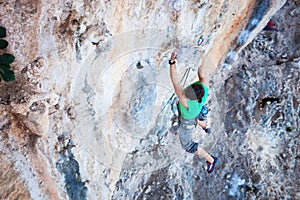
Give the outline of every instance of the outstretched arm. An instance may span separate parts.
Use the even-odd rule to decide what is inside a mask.
[[[180,82],[178,78],[178,74],[176,70],[175,58],[175,54],[176,53],[172,52],[170,62],[170,75],[173,86],[175,90],[175,92],[179,100],[179,101],[183,106],[188,107],[187,99],[184,94],[184,90],[180,84]]]
[[[198,69],[198,73],[199,81],[208,87],[209,87],[209,85],[207,80],[203,75],[202,71],[202,67],[199,67]]]

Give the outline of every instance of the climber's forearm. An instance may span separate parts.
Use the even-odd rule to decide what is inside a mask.
[[[174,64],[172,65],[170,65],[170,75],[173,86],[175,90],[175,92],[178,97],[183,95],[183,90],[181,86],[178,78],[178,74],[176,70],[176,65]]]
[[[171,57],[169,62],[170,66],[170,75],[173,86],[175,90],[175,92],[179,100],[179,101],[183,106],[188,107],[188,103],[187,99],[184,94],[184,90],[180,84],[180,82],[178,78],[178,74],[176,70],[175,57],[176,59],[175,52],[172,52]]]
[[[204,84],[208,87],[209,86],[208,82],[204,76],[203,75],[202,71],[202,67],[199,67],[198,69],[198,73],[199,81]]]

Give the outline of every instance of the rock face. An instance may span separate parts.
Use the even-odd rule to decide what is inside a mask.
[[[17,80],[9,83],[0,82],[0,153],[2,161],[0,165],[0,199],[250,199],[254,198],[279,199],[299,199],[300,194],[297,190],[299,175],[299,43],[299,1],[260,0],[252,1],[167,1],[50,1],[35,1],[18,0],[0,3],[1,25],[8,30],[9,52],[17,57],[13,65]],[[212,128],[212,132],[209,136],[198,128],[195,137],[205,149],[219,157],[220,162],[215,173],[209,176],[204,169],[206,162],[181,150],[178,137],[170,130],[173,113],[170,104],[174,99],[168,68],[168,58],[175,48],[177,52],[178,70],[182,77],[182,84],[187,84],[195,79],[197,66],[203,67],[204,73],[211,78],[211,96],[208,104],[210,111],[208,121]],[[260,32],[269,20],[285,3],[283,8],[273,18],[281,32]]]

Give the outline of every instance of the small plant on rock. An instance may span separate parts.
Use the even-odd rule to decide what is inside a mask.
[[[2,53],[0,56],[0,77],[3,81],[7,82],[15,80],[15,75],[13,71],[11,70],[10,69],[10,64],[14,61],[15,57],[13,55],[6,53]],[[1,50],[5,49],[8,45],[8,42],[2,38],[6,37],[6,30],[4,27],[0,26],[0,48]]]

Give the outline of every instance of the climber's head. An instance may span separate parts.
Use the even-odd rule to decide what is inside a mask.
[[[185,92],[185,96],[190,99],[193,100],[198,100],[199,104],[200,102],[201,104],[202,98],[204,95],[204,89],[202,85],[198,84],[193,84],[189,86],[184,90]]]

